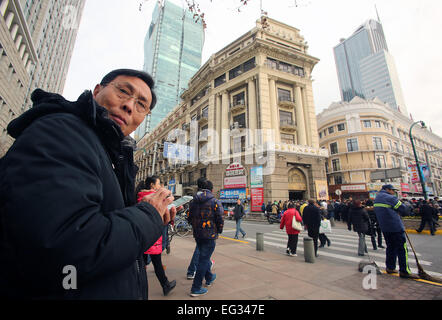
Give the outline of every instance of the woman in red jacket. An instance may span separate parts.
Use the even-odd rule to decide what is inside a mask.
[[[168,281],[165,272],[162,262],[161,258],[162,248],[162,235],[154,244],[151,248],[150,248],[144,253],[147,265],[147,255],[150,255],[156,276],[160,283],[163,289],[164,297],[176,286],[176,280]],[[137,201],[140,202],[144,196],[154,193],[161,188],[161,182],[159,176],[152,176],[145,179],[144,185],[145,189],[140,190],[137,195]]]
[[[281,219],[280,227],[281,231],[285,226],[288,236],[288,240],[286,254],[292,256],[297,256],[296,252],[297,248],[298,238],[299,231],[292,228],[292,220],[295,218],[297,222],[302,222],[302,219],[299,213],[295,208],[294,203],[290,202],[287,209]]]

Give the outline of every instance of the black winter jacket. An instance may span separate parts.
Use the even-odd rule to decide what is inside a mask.
[[[214,240],[218,238],[218,234],[222,233],[224,224],[223,219],[223,207],[221,202],[217,200],[211,192],[203,189],[203,190],[197,192],[189,206],[189,215],[188,220],[192,225],[194,238],[199,239]]]
[[[369,216],[365,208],[361,207],[351,207],[349,210],[347,225],[348,223],[348,229],[351,230],[351,226],[353,225],[353,231],[360,233],[367,234],[369,230],[370,225]]]
[[[76,102],[69,102],[59,95],[37,90],[32,93],[33,107],[8,125],[8,132],[16,140],[0,163],[0,295],[14,298],[47,299],[147,299],[147,282],[143,254],[162,234],[163,224],[160,216],[152,205],[145,203],[135,204],[134,179],[138,169],[133,162],[133,147],[124,144],[124,136],[118,125],[108,118],[107,110],[96,103],[90,91],[84,92]],[[66,277],[75,276],[77,281],[75,289],[66,290]],[[76,273],[63,270],[67,266],[74,266]]]
[[[321,210],[317,207],[315,205],[309,204],[304,208],[303,213],[303,222],[307,229],[309,234],[319,234],[319,230],[321,221],[322,220],[321,215]]]
[[[244,209],[245,208],[241,205],[236,204],[234,210],[233,208],[234,215],[234,219],[237,220],[241,219],[244,215],[245,214]]]

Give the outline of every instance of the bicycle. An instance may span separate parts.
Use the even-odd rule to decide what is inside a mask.
[[[170,244],[172,240],[174,235],[177,235],[181,237],[187,236],[192,230],[192,227],[188,222],[186,218],[188,209],[187,210],[183,210],[179,213],[177,213],[177,215],[175,219],[174,224],[169,223],[168,228],[168,240],[169,246],[165,249],[167,249],[167,254],[170,253]]]

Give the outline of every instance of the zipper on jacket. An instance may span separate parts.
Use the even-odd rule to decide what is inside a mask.
[[[136,267],[137,279],[138,295],[138,300],[142,300],[141,291],[141,277],[140,272],[139,261],[140,260],[136,259]]]

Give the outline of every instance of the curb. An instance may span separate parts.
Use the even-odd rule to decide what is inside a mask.
[[[424,230],[421,232],[420,233],[413,229],[406,229],[405,231],[409,234],[418,234],[431,235],[430,231],[428,230]],[[442,230],[437,230],[435,233],[435,235],[442,235]]]

